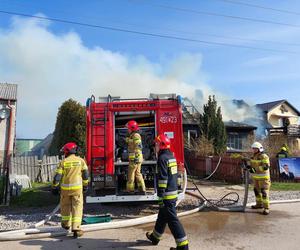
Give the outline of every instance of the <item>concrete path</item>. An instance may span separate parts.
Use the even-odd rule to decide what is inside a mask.
[[[233,249],[237,250],[248,249],[283,249],[296,250],[300,249],[300,203],[272,205],[270,216],[264,216],[255,211],[250,210],[245,213],[203,212],[187,217],[181,218],[189,238],[190,242],[190,249],[212,249],[216,250],[221,249]],[[24,249],[28,250],[35,249],[49,250],[104,249],[150,249],[163,250],[175,245],[174,241],[168,230],[159,246],[151,246],[145,239],[145,232],[151,230],[153,226],[149,224],[132,228],[108,230],[86,233],[83,238],[75,240],[71,238],[65,237],[53,239],[43,239],[13,242],[0,242],[0,249],[7,250],[20,250]]]

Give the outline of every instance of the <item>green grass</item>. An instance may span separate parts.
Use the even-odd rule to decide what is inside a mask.
[[[300,191],[300,183],[286,183],[276,182],[272,182],[271,186],[271,190],[276,191]]]
[[[12,197],[10,201],[10,205],[13,207],[43,207],[58,204],[59,200],[59,196],[53,196],[50,190],[51,190],[51,184],[49,183],[33,183],[31,188],[26,189],[22,190],[21,196],[13,197]]]
[[[271,191],[300,191],[300,183],[292,183],[294,182],[289,183],[273,182],[271,184]],[[251,183],[249,186],[250,191],[251,190],[253,190],[253,186]]]

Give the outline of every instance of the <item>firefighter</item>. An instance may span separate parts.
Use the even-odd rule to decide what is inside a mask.
[[[138,191],[139,189],[139,194],[145,194],[146,190],[144,181],[143,177],[141,173],[141,166],[143,161],[142,146],[142,141],[141,136],[139,133],[139,127],[136,121],[130,120],[126,125],[126,126],[128,130],[128,134],[126,138],[126,142],[128,146],[129,161],[127,181],[126,190],[128,194],[132,194],[134,193],[135,185],[135,180],[137,181]]]
[[[83,192],[86,192],[88,188],[88,180],[89,176],[88,172],[88,168],[84,160],[80,157],[76,155],[78,148],[76,144],[71,141],[63,146],[61,150],[64,152],[65,159],[60,162],[58,168],[56,169],[54,178],[52,186],[52,191],[54,194],[58,194],[60,189],[60,198],[61,218],[62,216],[61,224],[63,228],[67,230],[71,229],[73,233],[73,237],[76,238],[82,236],[83,232],[80,227],[82,219],[83,211]]]
[[[287,148],[284,144],[280,149],[281,150],[277,153],[276,157],[279,158],[288,158],[289,157]]]
[[[258,209],[263,208],[262,214],[267,215],[269,214],[269,192],[271,184],[270,177],[270,164],[269,157],[264,153],[264,149],[261,143],[257,142],[254,142],[251,147],[253,151],[253,155],[250,160],[248,167],[252,176],[254,187],[254,191],[256,199],[256,204],[250,207],[253,209]]]
[[[179,220],[177,216],[176,209],[175,205],[176,205],[178,191],[177,188],[177,163],[175,158],[173,154],[170,149],[170,139],[162,133],[161,135],[157,136],[155,140],[156,146],[156,151],[158,154],[158,159],[157,163],[158,169],[158,188],[159,206],[160,206],[158,215],[154,229],[151,233],[149,232],[146,233],[146,237],[151,241],[153,245],[157,245],[159,242],[164,232],[167,223],[175,240],[177,245],[177,248],[170,248],[171,250],[180,249],[189,249],[188,245],[189,243],[186,235],[182,225]]]

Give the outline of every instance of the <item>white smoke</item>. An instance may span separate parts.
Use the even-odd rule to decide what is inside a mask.
[[[72,98],[84,103],[87,98],[93,94],[97,96],[121,96],[125,98],[132,97],[148,97],[150,93],[176,93],[189,98],[200,106],[207,102],[208,95],[215,94],[219,99],[223,99],[222,95],[213,92],[208,86],[203,83],[204,75],[201,71],[202,58],[200,54],[192,54],[184,53],[168,61],[151,62],[142,55],[130,56],[117,52],[106,50],[100,47],[90,48],[86,47],[77,33],[73,32],[58,34],[51,32],[49,28],[51,23],[33,19],[13,18],[11,26],[8,30],[0,30],[0,82],[16,83],[19,85],[18,94],[17,135],[21,137],[42,137],[53,131],[58,107],[67,99]],[[224,110],[226,119],[231,113]],[[200,89],[201,97],[197,94],[196,89]],[[241,114],[236,113],[233,118],[235,119]]]

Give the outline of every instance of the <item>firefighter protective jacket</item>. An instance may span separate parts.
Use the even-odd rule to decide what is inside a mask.
[[[136,132],[132,132],[126,139],[126,141],[128,145],[129,161],[135,161],[140,163],[143,161],[142,148],[142,140],[140,134]]]
[[[177,162],[173,154],[170,150],[166,149],[160,151],[159,150],[157,166],[158,164],[158,196],[163,199],[166,200],[176,199],[178,195],[177,178]]]
[[[269,172],[270,164],[269,158],[266,154],[262,153],[257,153],[259,154],[256,154],[251,158],[250,163],[251,167],[255,169],[255,173],[252,174],[252,179],[255,180],[270,180],[270,170]]]
[[[60,185],[61,190],[78,190],[82,191],[82,187],[88,185],[88,168],[85,162],[82,158],[77,156],[73,154],[71,154],[59,163],[59,165],[55,172],[56,173],[54,178],[53,185],[54,187],[58,187]]]

